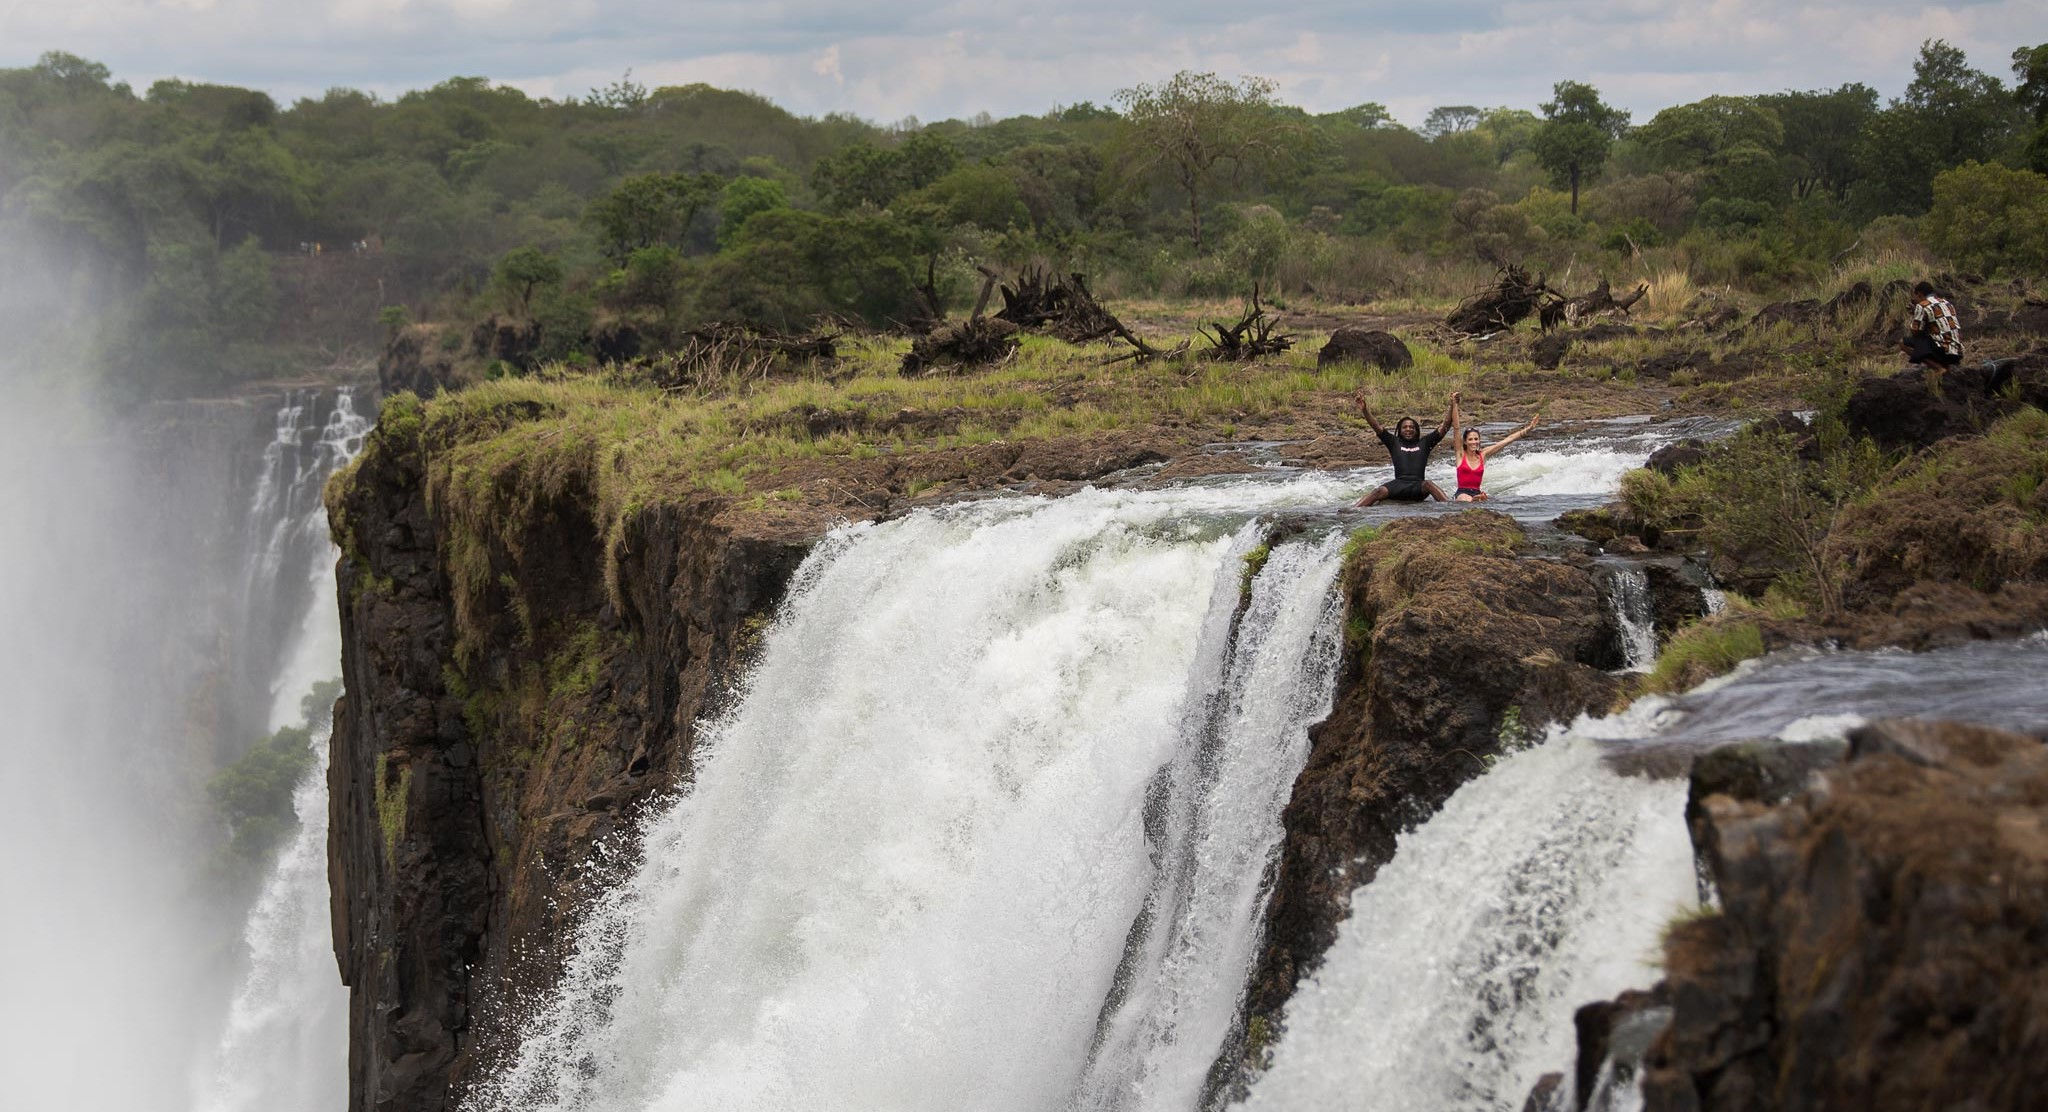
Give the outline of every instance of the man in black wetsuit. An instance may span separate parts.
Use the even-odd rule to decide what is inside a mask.
[[[1389,451],[1394,469],[1394,478],[1365,495],[1355,505],[1361,507],[1371,506],[1383,500],[1419,502],[1426,498],[1441,502],[1447,500],[1442,490],[1424,477],[1431,452],[1451,428],[1460,394],[1455,391],[1450,398],[1451,408],[1438,428],[1425,435],[1414,417],[1404,417],[1397,421],[1396,431],[1390,432],[1376,421],[1362,390],[1357,397],[1359,407],[1369,426]]]

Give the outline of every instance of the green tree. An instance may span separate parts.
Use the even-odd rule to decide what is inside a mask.
[[[632,111],[641,108],[648,101],[648,91],[645,85],[632,80],[632,71],[629,67],[619,80],[601,89],[593,89],[583,103],[591,106],[618,111]]]
[[[1365,102],[1333,113],[1324,118],[1361,129],[1369,129],[1399,126],[1385,105],[1378,102]]]
[[[758,213],[788,206],[787,191],[780,181],[760,177],[744,176],[736,178],[725,187],[719,199],[720,221],[718,239],[722,246],[731,243],[750,217]]]
[[[683,249],[696,217],[719,196],[725,182],[715,174],[654,173],[627,178],[591,204],[585,216],[598,232],[601,249],[608,258],[621,261],[639,249],[662,245]]]
[[[1468,131],[1478,124],[1484,113],[1479,107],[1467,105],[1438,106],[1430,111],[1423,124],[1423,134],[1431,138]]]
[[[814,163],[810,179],[811,186],[831,212],[844,212],[865,206],[884,208],[903,190],[906,176],[901,152],[860,141]]]
[[[959,167],[912,196],[910,200],[930,208],[945,226],[967,224],[997,231],[1030,224],[1030,214],[1024,203],[1014,174],[1005,167],[981,164]]]
[[[233,248],[220,255],[214,268],[212,286],[212,332],[235,339],[259,340],[269,332],[276,318],[279,298],[272,276],[271,259],[253,234]]]
[[[1627,129],[1629,113],[1604,104],[1594,86],[1574,81],[1559,81],[1554,87],[1552,100],[1542,105],[1545,121],[1535,137],[1534,146],[1537,158],[1559,187],[1570,185],[1572,214],[1577,215],[1581,183],[1597,176],[1607,159],[1612,143]]]
[[[1791,173],[1795,197],[1804,199],[1816,189],[1824,189],[1841,201],[1857,176],[1858,139],[1878,111],[1879,96],[1874,89],[1859,83],[1847,83],[1833,90],[1793,91],[1759,97],[1757,101],[1777,113],[1784,130],[1782,150]]]
[[[1871,119],[1861,138],[1859,164],[1864,178],[1863,207],[1880,213],[1895,212],[1916,215],[1927,210],[1932,200],[1932,180],[1940,171],[1972,161],[1990,161],[2005,150],[2021,118],[2017,104],[1998,79],[1969,66],[1964,52],[1939,39],[1924,43],[1915,65],[1915,76],[1903,95]]]
[[[250,751],[213,777],[207,788],[208,798],[231,832],[225,856],[237,872],[252,873],[264,864],[298,825],[293,805],[293,790],[315,761],[308,728],[285,727],[254,745]]]
[[[2032,127],[2024,148],[2024,157],[2028,166],[2036,171],[2048,174],[2048,44],[2017,48],[2011,57],[2015,78],[2015,99],[2031,120]]]
[[[1038,143],[1014,149],[1005,155],[1001,161],[1012,170],[1019,195],[1037,232],[1072,232],[1094,221],[1103,200],[1104,161],[1096,147],[1085,144]]]
[[[1544,122],[1534,113],[1521,109],[1497,108],[1484,114],[1472,131],[1492,144],[1496,164],[1505,164],[1516,155],[1524,151],[1532,151]]]
[[[2048,176],[2031,170],[1973,162],[1937,175],[1932,184],[1932,206],[1924,223],[1929,244],[1959,265],[1983,271],[2031,275],[2048,273]]]
[[[1235,177],[1248,170],[1274,167],[1291,160],[1307,146],[1305,130],[1275,118],[1274,81],[1248,76],[1233,84],[1210,73],[1183,71],[1162,83],[1128,88],[1116,93],[1127,126],[1123,140],[1133,168],[1141,173],[1163,168],[1186,198],[1191,240],[1197,251],[1203,247],[1201,199],[1220,173]]]
[[[1753,98],[1717,96],[1663,110],[1632,134],[1664,170],[1699,171],[1705,197],[1725,197],[1764,202],[1777,201],[1788,183],[1777,153],[1783,144],[1784,129],[1775,111]]]
[[[905,140],[898,149],[901,178],[900,187],[905,191],[923,189],[951,172],[959,163],[959,154],[953,143],[943,135],[928,129],[918,131]]]
[[[525,246],[515,249],[502,257],[494,270],[493,281],[500,288],[517,295],[522,314],[530,314],[533,295],[539,289],[557,286],[562,282],[564,274],[562,264],[558,258],[533,246]]]

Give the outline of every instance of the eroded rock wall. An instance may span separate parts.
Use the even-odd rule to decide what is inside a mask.
[[[593,515],[598,500],[572,483],[500,520],[464,523],[428,494],[434,453],[412,426],[387,422],[374,436],[357,471],[331,491],[330,513],[344,551],[340,574],[346,697],[338,711],[330,770],[330,869],[336,954],[351,995],[351,1109],[427,1112],[455,1107],[473,1076],[508,1045],[521,1010],[556,980],[576,914],[627,857],[637,810],[687,776],[697,720],[709,711],[802,557],[807,541],[734,524],[722,499],[710,496],[633,512],[610,545]]]
[[[1746,744],[1713,751],[1695,763],[1688,817],[1702,865],[1720,896],[1722,910],[1672,924],[1664,945],[1665,981],[1652,991],[1581,1009],[1578,1107],[1586,1107],[1586,1081],[1612,1052],[1620,1074],[1641,1076],[1645,1112],[2014,1110],[2038,1108],[2048,1081],[2048,748],[2041,739],[1978,726],[1906,719],[1877,722],[1852,731],[1847,748]],[[1634,1014],[1655,1021],[1659,1033],[1629,1054],[1588,1032],[1584,1016]],[[1555,1092],[1544,1107],[1567,1107]]]
[[[1477,509],[1448,517],[1395,520],[1353,551],[1341,582],[1347,605],[1347,653],[1332,715],[1311,733],[1311,753],[1284,813],[1286,837],[1269,911],[1267,943],[1251,984],[1250,1013],[1267,1030],[1296,985],[1333,941],[1353,893],[1391,859],[1398,834],[1431,814],[1462,784],[1485,770],[1491,757],[1549,724],[1613,704],[1620,685],[1606,670],[1620,666],[1615,628],[1588,567],[1529,553],[1522,528],[1506,515]]]

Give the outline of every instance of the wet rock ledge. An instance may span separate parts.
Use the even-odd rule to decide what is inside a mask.
[[[1711,752],[1695,766],[1690,817],[1697,854],[1720,897],[1721,911],[1675,923],[1666,935],[1664,984],[1581,1010],[1577,1098],[1567,1098],[1561,1075],[1546,1079],[1529,1101],[1533,1109],[1602,1107],[1588,1079],[1640,1077],[1645,1112],[1970,1109],[1979,1112],[2040,1108],[2048,1086],[2048,747],[2038,738],[1958,723],[1903,719],[1878,722],[1852,732],[1845,757],[1810,747],[1788,756],[1766,747]],[[1632,1048],[1606,1034],[1632,1024],[1656,1031]]]

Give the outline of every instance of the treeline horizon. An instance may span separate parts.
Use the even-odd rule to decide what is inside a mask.
[[[1410,129],[1374,101],[1323,114],[1280,103],[1270,81],[1190,73],[1035,115],[879,125],[844,113],[800,117],[758,94],[696,85],[648,89],[627,77],[586,97],[551,100],[472,76],[387,99],[344,88],[282,107],[263,91],[167,79],[139,94],[100,64],[60,52],[0,74],[0,234],[39,280],[11,279],[38,296],[4,298],[5,326],[47,357],[85,365],[112,394],[145,398],[280,374],[414,319],[514,318],[534,333],[533,359],[588,359],[620,336],[657,350],[688,327],[717,319],[788,330],[821,318],[885,328],[923,313],[927,275],[946,299],[971,289],[975,265],[1086,269],[1111,296],[1219,297],[1263,289],[1336,301],[1443,296],[1491,266],[1678,269],[1702,284],[1766,292],[1825,277],[1847,252],[1928,252],[1979,272],[2042,272],[2048,251],[2048,44],[2014,48],[2008,82],[1931,39],[1902,95],[1884,100],[1870,85],[1700,99],[1635,120],[1586,83],[1564,80],[1534,108],[1443,105]],[[345,271],[374,283],[376,303],[316,329],[305,324]],[[63,305],[91,305],[90,319],[64,318]]]

